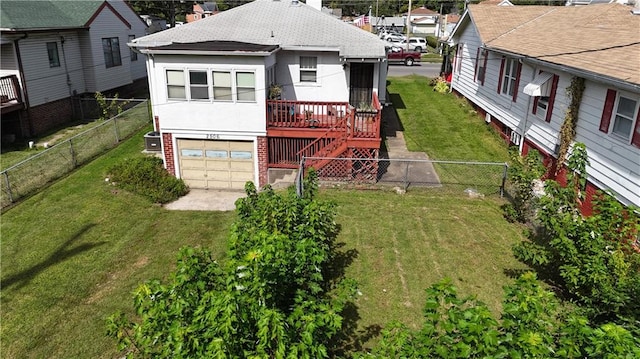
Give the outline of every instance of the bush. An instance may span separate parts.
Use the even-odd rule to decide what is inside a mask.
[[[437,48],[438,46],[438,40],[436,36],[430,35],[426,37],[426,40],[428,45],[433,48]]]
[[[111,167],[109,170],[110,179],[123,189],[146,197],[156,203],[167,203],[175,200],[189,192],[185,182],[171,175],[164,169],[162,160],[156,157],[151,157],[145,156],[128,159]]]

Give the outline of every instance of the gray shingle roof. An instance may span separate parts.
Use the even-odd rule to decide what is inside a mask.
[[[347,58],[386,58],[384,43],[375,35],[362,30],[350,24],[345,23],[302,3],[294,4],[290,1],[257,0],[250,3],[225,11],[204,19],[134,40],[138,47],[152,47],[175,43],[192,43],[212,41],[232,41],[268,45],[278,45],[284,49],[311,49],[331,51],[339,51],[340,56]]]
[[[2,0],[0,3],[0,28],[4,29],[21,30],[67,28],[84,27],[99,8],[104,1],[82,0],[84,1],[35,1],[13,0]]]

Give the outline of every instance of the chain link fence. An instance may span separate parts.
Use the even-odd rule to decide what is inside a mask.
[[[487,196],[504,196],[507,183],[507,171],[509,166],[505,163],[429,160],[420,159],[368,158],[324,158],[304,157],[300,163],[299,173],[304,173],[306,169],[311,167],[315,168],[322,185],[359,188],[396,187],[396,190],[405,191],[412,188],[420,188],[444,193],[459,194],[482,197]],[[298,175],[296,179],[296,187],[301,194],[302,188],[302,176]]]
[[[85,131],[42,151],[35,155],[0,172],[1,205],[3,209],[22,198],[36,192],[55,180],[61,177],[110,149],[117,146],[119,142],[131,136],[144,126],[151,123],[151,116],[149,111],[148,100],[129,100],[134,105],[120,114],[105,121],[101,121],[95,126]]]

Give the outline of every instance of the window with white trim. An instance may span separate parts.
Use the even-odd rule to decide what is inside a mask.
[[[209,88],[207,76],[207,71],[199,71],[191,70],[189,73],[190,100],[209,100]]]
[[[479,58],[477,59],[478,69],[477,77],[477,81],[483,84],[485,79],[487,62],[488,55],[488,51],[485,49],[481,49],[479,52]]]
[[[636,120],[638,111],[638,99],[634,99],[629,96],[625,96],[624,94],[619,94],[612,114],[613,122],[611,133],[627,141],[631,139],[634,127],[634,121]]]
[[[59,55],[57,46],[57,42],[48,42],[46,43],[48,56],[49,64],[50,68],[56,67],[60,67]]]
[[[167,88],[168,99],[186,99],[186,95],[184,74],[182,70],[166,70]]]
[[[233,101],[232,86],[232,81],[231,72],[226,71],[212,71],[213,87],[213,99],[217,101]]]
[[[123,65],[122,64],[119,43],[119,37],[113,37],[111,38],[102,38],[103,53],[105,62],[106,69],[107,68]]]
[[[517,73],[518,63],[516,59],[505,59],[504,68],[502,80],[502,86],[501,93],[509,96],[513,97],[516,85]]]
[[[537,107],[535,113],[538,117],[542,119],[546,119],[547,117],[547,112],[549,105],[549,96],[541,96],[537,98],[536,105]]]
[[[236,72],[236,86],[237,100],[240,101],[251,102],[255,102],[255,74],[252,72]]]
[[[313,83],[317,82],[317,57],[300,56],[300,82]]]

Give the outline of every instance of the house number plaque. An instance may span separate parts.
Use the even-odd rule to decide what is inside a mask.
[[[220,135],[218,134],[206,134],[206,138],[209,139],[219,139],[220,137]]]

